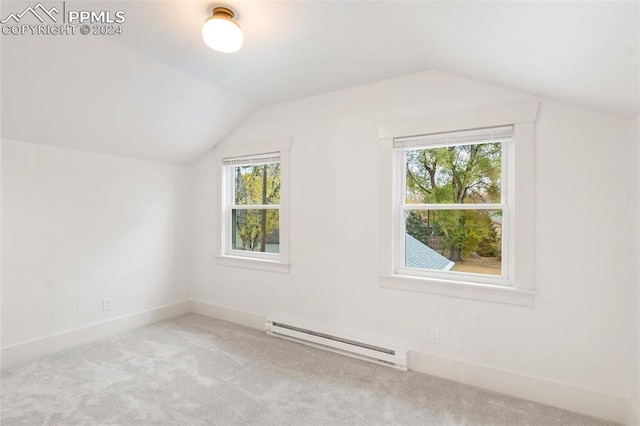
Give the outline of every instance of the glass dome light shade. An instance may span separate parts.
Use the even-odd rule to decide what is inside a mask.
[[[240,27],[233,19],[233,12],[226,8],[214,8],[212,16],[207,19],[202,29],[202,33],[203,39],[207,46],[214,50],[221,52],[230,53],[238,51],[243,43],[243,35]]]

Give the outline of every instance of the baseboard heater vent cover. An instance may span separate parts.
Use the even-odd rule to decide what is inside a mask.
[[[265,323],[265,329],[267,334],[273,336],[327,350],[356,358],[373,362],[405,371],[407,371],[407,350],[359,341],[344,337],[338,336],[315,330],[304,328],[267,319]]]

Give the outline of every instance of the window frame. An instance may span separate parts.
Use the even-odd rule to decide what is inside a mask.
[[[268,205],[256,204],[239,205],[235,203],[235,178],[234,171],[238,164],[232,164],[228,165],[224,164],[225,161],[247,158],[249,157],[230,157],[223,159],[223,184],[224,222],[223,226],[224,232],[223,247],[222,251],[226,256],[247,257],[276,261],[280,261],[280,250],[276,253],[240,250],[234,249],[232,245],[232,231],[233,210],[278,210],[280,213],[281,203]],[[256,160],[245,165],[262,165],[278,163],[282,167],[279,151],[278,154],[278,161],[272,161],[266,160],[263,162],[259,161],[261,156],[251,156]],[[279,228],[281,225],[279,214]],[[276,155],[271,155],[272,158]]]
[[[218,205],[215,221],[220,225],[215,237],[216,245],[216,262],[220,265],[277,272],[288,273],[290,268],[289,253],[290,230],[289,217],[289,193],[290,181],[289,166],[290,138],[284,138],[251,143],[219,146],[214,149],[215,155],[216,175],[220,180],[219,190],[216,194],[216,201]],[[231,233],[232,211],[235,207],[235,179],[233,175],[234,165],[225,165],[225,161],[250,157],[262,157],[270,155],[279,154],[280,172],[280,201],[278,205],[241,205],[240,209],[279,209],[279,253],[270,253],[236,250],[231,247]]]
[[[386,288],[490,301],[526,306],[533,306],[535,292],[533,286],[533,238],[534,128],[539,102],[533,101],[519,104],[484,108],[473,110],[439,114],[382,124],[378,128],[381,153],[380,160],[380,208],[379,283],[381,287]],[[399,268],[400,228],[404,229],[398,198],[399,179],[404,180],[394,144],[396,139],[443,133],[513,125],[513,140],[509,143],[507,164],[503,166],[503,171],[509,180],[505,197],[508,222],[507,240],[503,242],[503,248],[508,250],[509,275],[506,280],[485,278],[481,275],[449,272],[445,275],[425,269],[425,273],[407,273],[406,268]]]
[[[513,283],[510,277],[510,266],[513,262],[513,254],[511,239],[510,217],[513,213],[513,177],[509,166],[513,161],[513,145],[515,137],[511,137],[509,141],[501,141],[501,203],[471,204],[438,204],[434,203],[414,204],[406,204],[406,153],[408,148],[394,148],[394,172],[395,176],[394,199],[394,222],[397,227],[394,237],[394,252],[396,253],[393,271],[398,275],[440,279],[447,280],[470,281],[478,283],[513,287]],[[409,210],[498,210],[502,210],[502,225],[501,246],[502,268],[500,276],[450,271],[441,271],[406,267],[405,262],[405,248],[406,220],[404,216]],[[413,149],[423,149],[474,144],[469,142],[449,143],[426,142],[421,144],[415,144]]]

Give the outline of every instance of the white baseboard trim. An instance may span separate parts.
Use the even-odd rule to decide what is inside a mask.
[[[88,343],[92,341],[111,336],[119,333],[191,312],[191,305],[189,300],[171,304],[91,324],[86,326],[19,343],[2,349],[1,354],[1,365],[2,369],[8,368],[21,362],[64,350],[76,346]]]
[[[263,331],[265,330],[265,322],[267,318],[265,316],[216,305],[201,301],[192,300],[191,303],[192,312],[198,314],[218,319]]]
[[[420,372],[504,394],[541,403],[607,420],[625,424],[628,420],[628,406],[629,400],[623,397],[602,393],[544,379],[450,358],[415,350],[408,350],[408,366],[410,370]],[[245,312],[200,301],[192,301],[192,312],[264,331],[264,324],[267,317],[259,314]]]
[[[508,395],[557,407],[563,409],[584,414],[606,420],[621,423],[625,423],[627,419],[627,409],[628,399],[623,397],[580,388],[574,386],[524,374],[427,353],[410,349],[408,362],[410,370],[416,371]]]

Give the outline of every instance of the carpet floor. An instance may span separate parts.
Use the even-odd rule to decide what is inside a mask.
[[[608,424],[603,421],[544,405],[499,394],[419,373],[403,372],[268,336],[256,330],[193,314],[189,314],[21,364],[2,373],[1,390],[1,425],[8,425],[247,425],[585,425]]]

